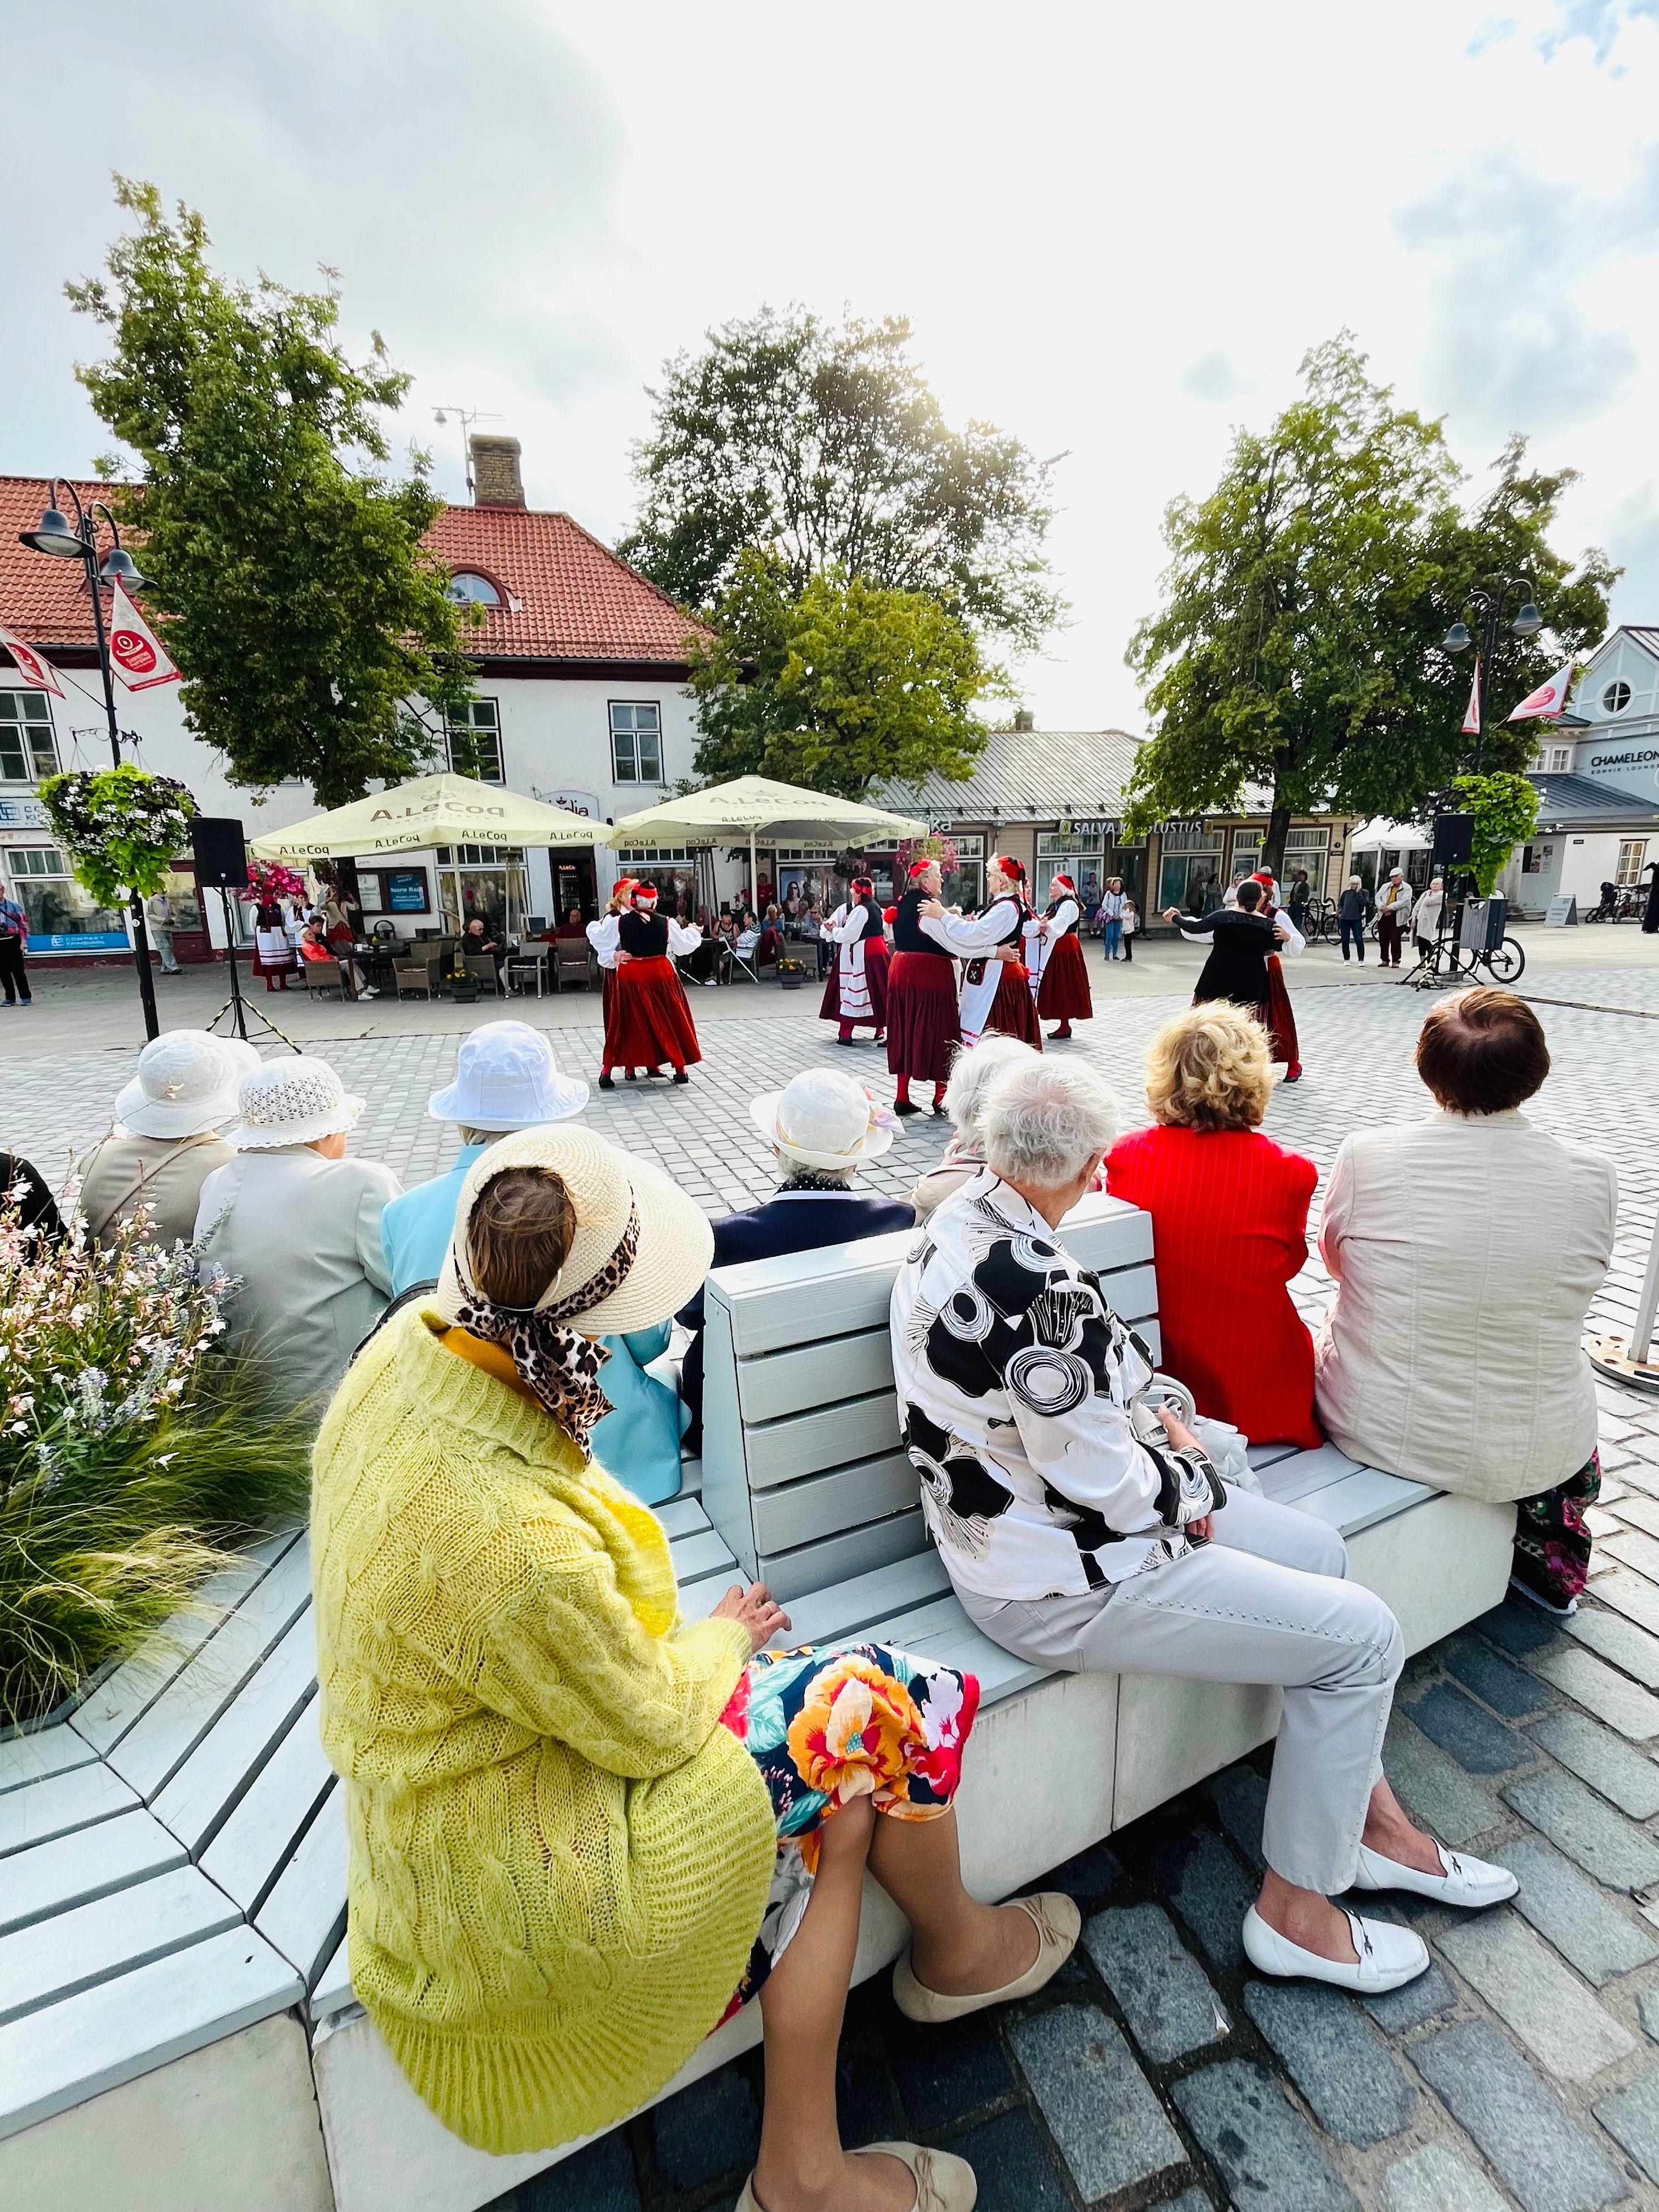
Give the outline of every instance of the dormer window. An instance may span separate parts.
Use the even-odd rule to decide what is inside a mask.
[[[462,570],[453,574],[447,589],[447,597],[459,603],[495,606],[501,605],[501,594],[497,587],[489,579],[479,573]]]
[[[1620,679],[1608,684],[1601,694],[1601,704],[1604,711],[1610,715],[1620,714],[1629,705],[1632,696],[1632,689],[1628,683]]]

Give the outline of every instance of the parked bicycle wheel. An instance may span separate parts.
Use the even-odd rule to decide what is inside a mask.
[[[1516,940],[1505,937],[1486,957],[1486,964],[1494,980],[1502,984],[1513,984],[1523,974],[1526,963],[1524,949]]]

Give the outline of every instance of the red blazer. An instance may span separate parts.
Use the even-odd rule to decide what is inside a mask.
[[[1318,1175],[1314,1162],[1283,1149],[1260,1132],[1202,1133],[1172,1126],[1143,1129],[1120,1140],[1106,1158],[1109,1192],[1144,1208],[1152,1218],[1164,1370],[1188,1384],[1200,1413],[1231,1422],[1255,1443],[1287,1442],[1310,1449],[1323,1441],[1314,1417],[1313,1340],[1286,1288],[1307,1260],[1307,1215]]]

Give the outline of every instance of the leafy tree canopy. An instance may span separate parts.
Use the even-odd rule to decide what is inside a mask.
[[[772,553],[793,594],[832,568],[880,588],[925,593],[979,629],[1030,647],[1061,614],[1042,547],[1051,517],[1048,471],[1018,440],[980,422],[953,431],[909,354],[910,325],[901,317],[831,324],[797,306],[781,314],[769,309],[709,333],[704,351],[668,362],[651,434],[635,449],[641,501],[638,527],[618,550],[683,604],[706,609],[735,585],[739,558],[748,548]]]
[[[1241,429],[1218,486],[1204,501],[1178,497],[1166,512],[1164,607],[1137,629],[1127,658],[1141,681],[1156,728],[1138,761],[1128,817],[1142,829],[1161,817],[1237,809],[1246,785],[1266,786],[1273,794],[1263,860],[1278,866],[1291,813],[1330,806],[1412,820],[1464,764],[1472,743],[1460,735],[1474,666],[1444,652],[1441,640],[1480,586],[1524,573],[1534,588],[1546,629],[1525,641],[1503,629],[1488,683],[1495,715],[1605,631],[1607,588],[1617,574],[1600,552],[1587,552],[1577,575],[1547,540],[1571,473],[1528,470],[1524,441],[1513,438],[1498,461],[1491,489],[1468,507],[1459,502],[1462,478],[1437,425],[1395,404],[1392,392],[1368,380],[1364,358],[1345,337],[1316,349],[1303,363],[1304,392],[1262,434]],[[1485,733],[1483,767],[1519,771],[1534,747],[1527,727],[1498,722]]]
[[[423,697],[441,716],[471,690],[457,608],[447,598],[447,573],[420,544],[439,507],[418,454],[406,479],[391,478],[383,416],[399,405],[408,386],[376,333],[369,362],[352,364],[337,339],[338,291],[300,295],[263,276],[255,287],[227,282],[211,270],[203,218],[182,204],[169,222],[155,187],[117,178],[117,203],[138,221],[109,251],[106,276],[66,287],[71,303],[109,334],[109,357],[76,371],[97,414],[143,459],[143,489],[131,510],[143,533],[142,565],[183,680],[181,698],[194,733],[225,755],[233,781],[258,790],[298,775],[330,805],[362,795],[371,779],[400,780],[430,768],[438,737],[405,703]]]
[[[967,627],[923,592],[886,587],[833,571],[811,574],[797,594],[780,558],[750,549],[737,556],[732,580],[714,609],[714,641],[693,646],[690,680],[702,732],[696,757],[699,773],[712,782],[757,773],[857,800],[890,781],[910,781],[931,772],[967,777],[985,742],[984,730],[971,714],[974,701],[999,684]]]

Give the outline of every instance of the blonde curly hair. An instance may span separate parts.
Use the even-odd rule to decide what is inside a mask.
[[[1160,1125],[1187,1127],[1203,1132],[1255,1128],[1264,1120],[1273,1088],[1269,1039],[1261,1023],[1225,1000],[1197,1005],[1172,1019],[1154,1036],[1147,1057],[1147,1100],[1155,1121]]]

